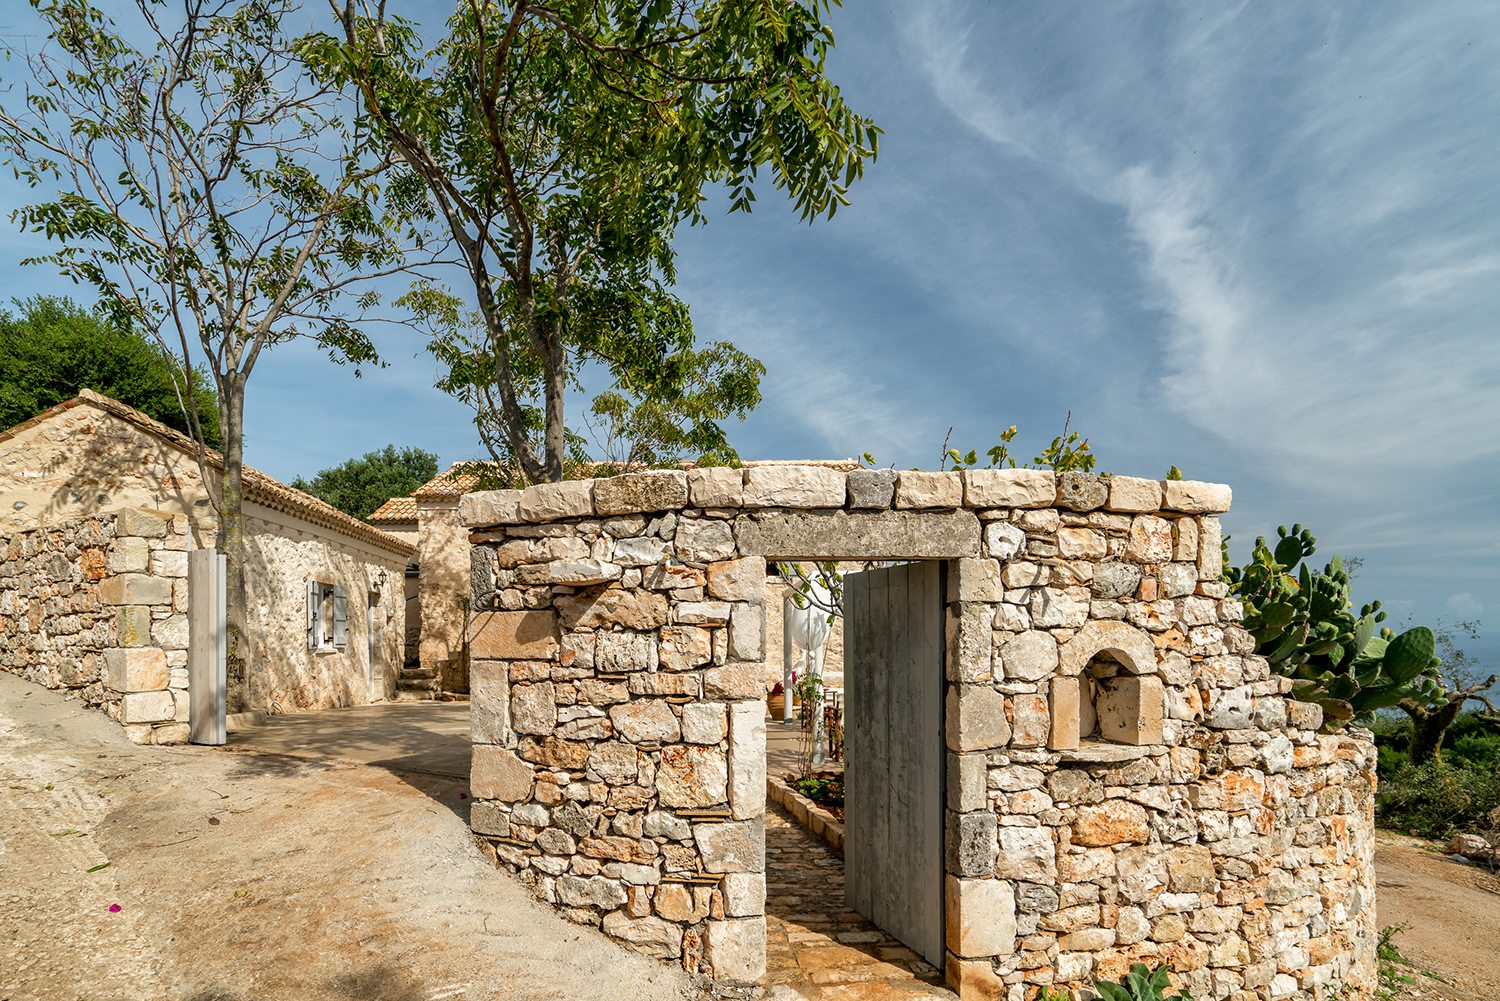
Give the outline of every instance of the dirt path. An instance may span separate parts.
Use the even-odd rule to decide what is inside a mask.
[[[0,675],[0,940],[8,943],[0,969],[0,997],[10,1001],[135,1001],[245,1001],[265,999],[392,1001],[480,1001],[484,999],[674,999],[694,996],[679,972],[617,947],[597,933],[566,922],[485,861],[466,833],[461,783],[446,778],[224,750],[134,748],[103,716],[10,676]]]
[[[1416,964],[1441,974],[1457,995],[1493,999],[1500,989],[1500,878],[1480,867],[1454,862],[1429,843],[1382,831],[1378,837],[1376,857],[1378,919],[1381,926],[1408,925],[1395,939],[1399,950]]]

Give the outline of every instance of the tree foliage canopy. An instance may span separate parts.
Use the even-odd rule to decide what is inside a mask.
[[[117,324],[66,299],[40,296],[15,302],[15,313],[0,310],[0,428],[8,428],[75,396],[85,387],[127,403],[166,425],[184,433],[191,433],[178,398],[180,362],[147,336]],[[217,398],[205,378],[195,380],[193,406],[210,448],[220,447]]]
[[[443,38],[430,45],[409,22],[350,0],[329,0],[343,31],[309,39],[303,51],[325,79],[357,89],[368,116],[362,124],[409,174],[395,189],[425,203],[462,260],[452,283],[419,285],[407,303],[430,323],[458,385],[476,407],[479,432],[496,460],[515,462],[528,480],[560,479],[571,448],[563,401],[583,365],[601,363],[624,393],[669,404],[683,395],[694,340],[686,306],[671,292],[676,273],[673,238],[679,224],[706,221],[706,189],[722,189],[734,211],[749,211],[762,174],[789,196],[804,220],[833,215],[875,151],[879,130],[848,107],[823,70],[834,38],[826,21],[830,0],[521,0],[459,4]],[[477,313],[462,309],[454,285],[473,296]]]
[[[297,476],[290,485],[321,499],[336,508],[359,519],[365,519],[389,499],[409,495],[438,473],[438,455],[413,446],[399,449],[392,444],[316,473],[310,481]]]

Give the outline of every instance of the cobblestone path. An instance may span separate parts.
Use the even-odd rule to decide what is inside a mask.
[[[767,878],[767,986],[776,1001],[804,998],[808,1001],[914,1001],[921,998],[954,1001],[957,996],[944,987],[941,972],[860,915],[844,907],[844,865],[839,855],[800,826],[780,807],[768,803],[765,823]]]

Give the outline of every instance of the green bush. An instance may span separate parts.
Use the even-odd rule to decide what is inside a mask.
[[[1102,1001],[1182,1001],[1192,1001],[1191,995],[1184,989],[1180,989],[1174,994],[1166,994],[1170,986],[1166,964],[1153,971],[1143,964],[1136,962],[1118,983],[1095,980],[1095,987]]]
[[[1444,839],[1456,832],[1473,832],[1487,828],[1489,812],[1500,806],[1500,771],[1444,761],[1415,766],[1403,762],[1394,766],[1390,773],[1381,777],[1376,799],[1377,817],[1382,825],[1422,837]]]

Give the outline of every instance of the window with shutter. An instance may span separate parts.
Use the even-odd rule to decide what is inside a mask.
[[[348,619],[348,601],[347,592],[344,587],[336,585],[332,588],[333,606],[333,619],[332,640],[335,648],[342,649],[347,645]]]
[[[316,650],[320,644],[319,630],[321,605],[321,585],[313,580],[308,580],[306,588],[307,624],[307,645],[309,650]]]

